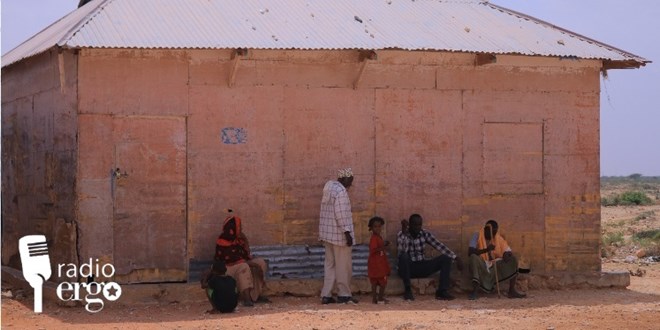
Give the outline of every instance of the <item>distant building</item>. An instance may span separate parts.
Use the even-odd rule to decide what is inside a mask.
[[[316,244],[320,198],[324,181],[334,177],[338,168],[351,166],[356,176],[351,192],[358,244],[368,241],[367,220],[376,213],[386,219],[386,236],[393,241],[402,218],[420,212],[429,228],[457,252],[466,253],[470,234],[490,218],[497,219],[514,250],[526,258],[535,272],[584,272],[600,270],[599,137],[599,76],[604,70],[643,67],[648,60],[522,14],[483,1],[279,1],[266,6],[256,1],[97,0],[82,6],[2,57],[2,264],[19,267],[17,241],[22,235],[40,233],[50,238],[53,264],[94,259],[115,264],[118,282],[185,281],[190,261],[211,259],[226,206],[238,210],[253,245]]]

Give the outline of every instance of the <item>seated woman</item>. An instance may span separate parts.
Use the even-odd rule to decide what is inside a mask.
[[[221,260],[226,264],[227,270],[226,274],[234,278],[237,282],[240,298],[244,306],[253,306],[254,302],[270,302],[262,293],[265,287],[265,275],[267,271],[267,266],[265,260],[261,258],[255,258],[251,256],[248,240],[242,230],[240,218],[233,215],[233,211],[229,210],[229,215],[225,220],[223,225],[222,232],[217,239],[216,246],[215,260]]]

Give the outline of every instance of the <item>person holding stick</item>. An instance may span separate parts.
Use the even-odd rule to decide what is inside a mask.
[[[490,294],[496,287],[499,295],[499,282],[509,280],[508,298],[523,298],[527,295],[518,292],[515,288],[518,272],[518,263],[512,252],[511,248],[498,232],[498,223],[494,220],[488,220],[483,228],[478,232],[474,233],[470,242],[468,251],[469,259],[469,268],[472,280],[473,290],[469,297],[470,300],[476,300],[480,289]]]

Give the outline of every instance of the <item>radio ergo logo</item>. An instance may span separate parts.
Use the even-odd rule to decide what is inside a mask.
[[[93,274],[102,275],[106,278],[110,278],[115,274],[115,269],[113,265],[108,263],[101,266],[98,259],[93,262],[91,257],[88,263],[84,263],[77,267],[74,263],[66,264],[58,264],[58,275],[60,278],[67,277],[71,279],[71,282],[63,282],[59,284],[56,290],[57,297],[63,301],[84,301],[86,310],[91,313],[96,313],[102,310],[104,306],[104,298],[108,301],[115,301],[121,296],[122,292],[121,287],[115,282],[95,282],[95,281],[84,283],[77,282],[77,278],[84,278],[93,279]]]

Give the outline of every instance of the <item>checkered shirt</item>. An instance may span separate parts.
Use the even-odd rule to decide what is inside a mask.
[[[439,241],[428,231],[422,229],[418,237],[413,238],[410,233],[406,234],[400,231],[397,233],[397,245],[398,253],[408,253],[410,257],[411,261],[420,261],[424,260],[424,244],[427,243],[443,254],[453,259],[457,258],[456,254]]]
[[[350,202],[346,188],[338,181],[331,180],[326,183],[323,190],[323,197],[321,203],[319,227],[319,240],[336,245],[347,246],[346,238],[344,232],[349,231],[355,243],[354,233],[354,229]]]

